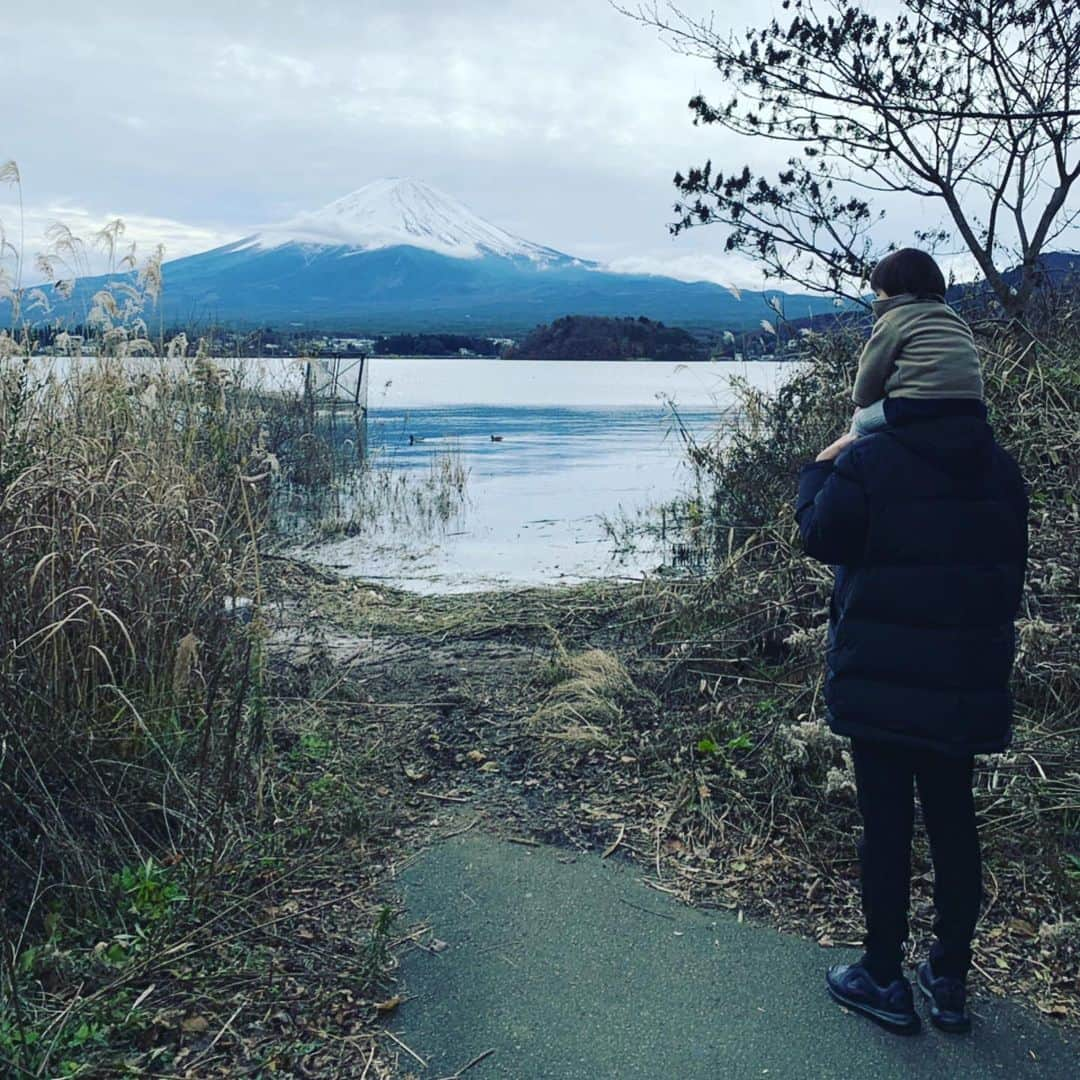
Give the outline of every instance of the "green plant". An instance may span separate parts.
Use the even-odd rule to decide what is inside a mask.
[[[74,1077],[93,1070],[87,1062],[121,1033],[134,1034],[147,1025],[146,1014],[137,1006],[133,1006],[130,996],[126,991],[121,990],[72,1017],[60,1017],[59,1022],[42,1019],[33,1023],[21,1022],[6,1002],[0,1001],[0,1065],[13,1062],[32,1075]]]
[[[392,908],[385,904],[380,909],[362,948],[361,967],[364,979],[369,982],[375,981],[387,967],[390,959],[390,937],[396,917]]]
[[[172,868],[159,865],[152,857],[148,857],[144,862],[123,867],[114,878],[114,885],[123,896],[121,912],[130,914],[143,921],[156,921],[166,917],[173,906],[188,900],[179,883],[174,880]]]
[[[753,747],[749,734],[740,732],[719,743],[709,736],[699,739],[696,744],[696,748],[699,754],[708,757],[714,757],[728,762],[733,754],[749,750]]]
[[[313,733],[304,733],[300,738],[299,745],[304,755],[314,761],[323,761],[328,758],[333,748],[331,741],[324,736]]]

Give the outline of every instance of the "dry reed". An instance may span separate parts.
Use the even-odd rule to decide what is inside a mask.
[[[93,905],[109,869],[142,857],[146,849],[191,850],[210,818],[205,796],[240,759],[223,760],[220,746],[231,710],[246,713],[247,704],[230,696],[249,657],[251,634],[239,638],[225,598],[250,590],[259,526],[244,513],[244,476],[255,471],[249,459],[261,418],[228,405],[207,404],[207,383],[194,364],[185,375],[110,358],[76,364],[63,379],[38,375],[34,362],[11,356],[0,362],[0,627],[0,737],[3,743],[0,863],[9,918],[23,919],[33,899],[32,883],[40,877]]]

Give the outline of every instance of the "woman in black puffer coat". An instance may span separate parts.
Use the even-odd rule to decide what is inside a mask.
[[[851,738],[864,835],[860,848],[864,913],[867,921],[866,952],[859,964],[829,969],[829,990],[842,1001],[901,1031],[917,1027],[900,964],[907,923],[914,780],[917,784],[935,866],[936,939],[917,976],[938,1026],[960,1030],[968,1025],[963,993],[981,896],[981,871],[972,793],[972,755],[1003,750],[1010,742],[1012,702],[1008,684],[1014,656],[1014,629],[1026,568],[1028,498],[1017,464],[994,440],[981,401],[914,402],[890,401],[889,428],[855,441],[846,435],[800,472],[797,517],[806,553],[837,568],[829,621],[825,698],[831,729]]]

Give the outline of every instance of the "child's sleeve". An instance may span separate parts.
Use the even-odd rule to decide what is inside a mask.
[[[883,398],[885,383],[892,371],[901,346],[900,334],[890,319],[883,317],[877,320],[860,356],[852,396],[856,406],[865,407]]]

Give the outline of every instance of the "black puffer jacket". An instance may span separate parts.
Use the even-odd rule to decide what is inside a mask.
[[[996,443],[979,404],[980,415],[925,415],[926,410],[892,411],[890,428],[855,441],[831,463],[811,463],[801,471],[797,515],[806,553],[837,568],[829,624],[825,699],[831,728],[839,734],[925,747],[956,755],[1004,750],[1011,737],[1012,701],[1008,685],[1014,654],[1014,620],[1019,606],[1027,559],[1027,495],[1016,461]]]

